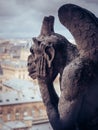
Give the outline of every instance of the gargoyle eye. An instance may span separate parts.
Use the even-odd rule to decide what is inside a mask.
[[[33,48],[31,46],[30,51],[33,55],[34,53]]]
[[[41,41],[37,41],[38,45],[40,45]]]

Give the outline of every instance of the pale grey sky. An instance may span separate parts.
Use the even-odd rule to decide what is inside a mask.
[[[69,3],[71,3],[76,4],[85,8],[91,11],[98,17],[98,0],[0,0],[0,38],[31,38],[35,36],[38,36],[39,34],[42,22],[44,16],[52,15],[55,16],[55,32],[59,33],[63,35],[68,39],[72,39],[71,35],[70,34],[60,23],[57,16],[58,11],[57,13],[58,8],[64,4]]]

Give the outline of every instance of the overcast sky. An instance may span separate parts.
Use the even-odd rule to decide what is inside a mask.
[[[59,33],[63,35],[68,39],[72,39],[71,35],[70,34],[60,23],[57,16],[57,12],[58,8],[64,4],[69,3],[71,3],[76,4],[85,8],[91,11],[98,17],[98,0],[0,0],[0,38],[31,38],[39,35],[42,22],[44,16],[48,16],[51,15],[55,16],[55,32]]]

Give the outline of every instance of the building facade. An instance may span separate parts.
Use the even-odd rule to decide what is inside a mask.
[[[2,75],[0,72],[0,130],[52,130],[51,126],[50,126],[46,112],[46,109],[42,101],[41,95],[38,88],[37,82],[32,80],[28,75],[27,64],[27,60],[29,53],[29,48],[30,48],[29,44],[24,43],[24,41],[20,41],[19,45],[17,42],[19,41],[14,41],[17,43],[12,43],[13,41],[13,39],[10,44],[10,41],[3,41],[2,45],[1,43],[0,46],[0,63],[2,70]]]
[[[10,91],[12,92],[2,93],[1,92],[0,101],[0,119],[1,121],[0,126],[2,130],[2,127],[7,125],[8,127],[10,124],[14,124],[13,128],[15,127],[16,129],[15,124],[17,124],[17,129],[21,127],[18,126],[19,123],[19,126],[21,122],[24,124],[25,128],[30,128],[32,127],[32,123],[35,121],[36,123],[39,119],[39,121],[43,120],[47,120],[47,116],[45,107],[40,97],[39,97],[35,95],[33,95],[29,93],[29,96],[26,96],[24,93],[18,94],[18,92],[14,91]]]

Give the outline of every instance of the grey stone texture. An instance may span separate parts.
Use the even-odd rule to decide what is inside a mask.
[[[98,20],[94,14],[87,10],[76,5],[70,4],[66,4],[59,8],[58,13],[59,19],[62,24],[67,27],[74,37],[76,42],[77,46],[72,44],[63,36],[54,32],[54,16],[44,17],[43,21],[40,36],[33,38],[34,43],[30,50],[31,54],[28,58],[28,68],[29,74],[33,79],[37,79],[38,81],[44,104],[45,104],[49,120],[54,130],[98,130],[98,100],[97,102],[98,96],[98,55],[97,43],[98,35]],[[60,97],[56,94],[53,83],[58,74],[60,74],[60,87],[61,93]]]

